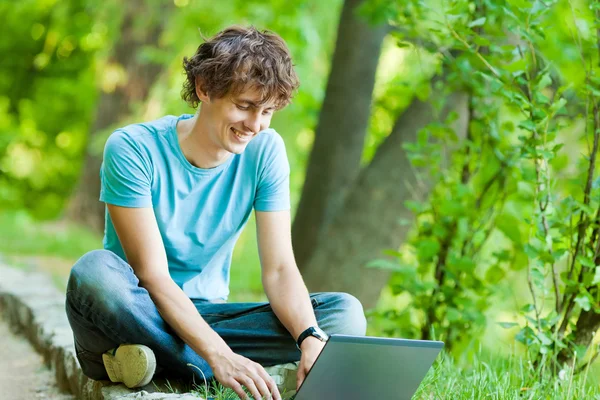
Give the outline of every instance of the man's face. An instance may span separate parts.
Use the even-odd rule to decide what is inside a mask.
[[[275,108],[273,102],[259,105],[260,95],[257,91],[249,90],[238,95],[212,99],[202,105],[210,125],[209,130],[211,139],[216,146],[231,153],[238,154],[242,153],[250,141],[261,131],[269,127]]]

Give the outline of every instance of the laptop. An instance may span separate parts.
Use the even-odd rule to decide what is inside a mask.
[[[390,400],[410,400],[416,391],[443,347],[443,342],[432,341],[337,335],[332,334],[297,392],[291,399],[298,400],[363,400],[367,399]]]

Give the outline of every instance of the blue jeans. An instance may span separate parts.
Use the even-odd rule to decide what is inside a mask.
[[[147,290],[140,286],[131,266],[115,254],[106,250],[94,250],[81,257],[72,268],[66,293],[66,311],[74,336],[77,357],[85,374],[94,380],[108,379],[101,356],[104,352],[125,343],[144,344],[154,351],[159,368],[171,375],[202,382],[202,373],[186,365],[190,363],[200,368],[208,381],[215,377],[207,362],[180,339],[160,315]],[[192,299],[200,315],[224,340],[234,352],[265,366],[299,361],[301,356],[291,335],[274,314],[269,303],[215,303]],[[309,296],[320,327],[329,334],[365,335],[366,321],[361,303],[356,298],[344,293],[316,293]]]

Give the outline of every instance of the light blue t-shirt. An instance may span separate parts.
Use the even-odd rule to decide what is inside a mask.
[[[101,169],[101,201],[123,207],[153,207],[166,252],[170,275],[190,298],[210,300],[226,300],[228,296],[231,259],[234,246],[253,209],[260,211],[281,211],[290,209],[289,187],[289,165],[283,140],[273,128],[262,131],[249,143],[242,154],[232,154],[223,164],[211,169],[203,169],[193,166],[185,157],[179,145],[176,129],[176,121],[193,117],[188,114],[179,117],[167,116],[151,122],[130,125],[112,132],[105,146],[103,163]],[[108,212],[105,214],[104,248],[126,259]]]

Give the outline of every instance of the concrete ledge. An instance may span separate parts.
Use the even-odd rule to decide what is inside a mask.
[[[107,381],[94,381],[84,375],[76,358],[72,333],[65,312],[65,296],[56,289],[50,277],[40,273],[27,273],[0,263],[0,314],[8,321],[12,328],[24,335],[43,356],[46,363],[55,374],[57,383],[60,389],[74,394],[78,399],[95,400],[144,399],[160,400],[167,399],[196,400],[200,398],[190,393],[178,394],[157,392],[155,387],[152,383],[138,391],[130,390],[121,384],[117,385]]]

